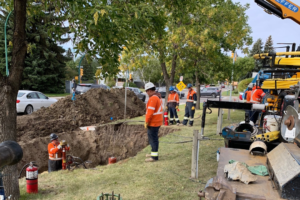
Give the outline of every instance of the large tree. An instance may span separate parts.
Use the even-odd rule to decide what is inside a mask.
[[[264,48],[264,53],[274,52],[272,51],[274,51],[273,42],[272,36],[271,35],[267,38]]]

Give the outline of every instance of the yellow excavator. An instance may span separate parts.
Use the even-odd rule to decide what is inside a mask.
[[[296,23],[300,24],[300,6],[299,6],[291,1],[289,0],[255,0],[255,1],[259,6],[263,7],[268,14],[272,14],[277,16],[283,19],[289,18],[296,22]]]

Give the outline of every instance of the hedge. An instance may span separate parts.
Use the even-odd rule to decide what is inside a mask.
[[[239,82],[238,85],[238,90],[239,92],[243,92],[248,86],[250,82],[251,83],[253,79],[254,78],[249,78],[245,79]]]

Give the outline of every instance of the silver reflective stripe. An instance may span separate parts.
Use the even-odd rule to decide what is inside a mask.
[[[173,121],[173,119],[170,119],[170,121]]]
[[[156,157],[158,156],[158,152],[151,152],[151,156]]]
[[[152,115],[155,115],[164,114],[162,113],[164,112],[157,112]]]
[[[194,119],[190,119],[190,121],[194,121]]]
[[[184,117],[184,120],[187,120],[188,118],[189,117]]]
[[[180,119],[178,118],[174,119],[177,121]]]
[[[150,107],[149,105],[148,109],[155,110],[155,108],[154,107]]]
[[[62,158],[55,158],[49,157],[50,160],[62,160]]]

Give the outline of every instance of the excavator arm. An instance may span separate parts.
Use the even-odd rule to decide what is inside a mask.
[[[255,0],[256,3],[265,9],[266,12],[270,14],[273,14],[283,19],[289,18],[291,19],[300,25],[300,6],[299,6],[291,1],[292,0]]]

